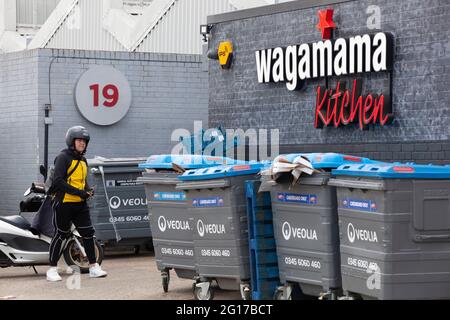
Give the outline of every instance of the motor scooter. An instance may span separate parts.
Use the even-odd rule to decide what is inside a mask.
[[[44,234],[32,227],[32,223],[21,215],[12,215],[10,216],[0,216],[0,268],[13,267],[32,267],[37,274],[35,266],[45,265],[49,265],[49,250],[52,237]],[[63,242],[61,248],[60,256],[62,255],[67,266],[73,269],[73,266],[77,267],[81,273],[85,273],[89,272],[89,262],[83,244],[83,239],[72,224],[69,235]],[[21,203],[21,210],[27,213],[31,206],[35,206],[39,199],[42,201],[41,206],[44,204],[46,197],[44,184],[32,183],[31,187],[26,190],[24,194],[26,200]],[[100,266],[104,256],[103,246],[95,239],[95,247],[97,262]]]

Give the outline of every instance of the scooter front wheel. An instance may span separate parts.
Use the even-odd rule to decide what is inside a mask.
[[[75,266],[79,269],[81,273],[89,273],[89,262],[87,256],[84,255],[78,244],[74,239],[70,239],[67,244],[65,248],[63,253],[66,264],[71,267]],[[104,252],[102,247],[99,242],[95,239],[95,247],[96,261],[100,266],[104,256]],[[82,243],[82,238],[78,240]]]

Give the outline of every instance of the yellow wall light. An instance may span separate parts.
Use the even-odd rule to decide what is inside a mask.
[[[232,61],[233,57],[233,46],[231,42],[229,41],[224,41],[219,44],[218,51],[219,62],[222,68],[225,69],[229,69],[231,66]]]

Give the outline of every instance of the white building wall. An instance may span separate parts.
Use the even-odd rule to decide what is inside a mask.
[[[114,33],[107,30],[104,23],[108,12],[107,2],[100,0],[78,0],[76,5],[62,25],[54,34],[49,41],[38,46],[46,48],[78,49],[87,50],[120,51],[196,54],[202,53],[202,39],[199,32],[200,24],[205,24],[208,15],[223,13],[235,10],[234,6],[230,4],[230,0],[176,0],[167,12],[159,17],[155,26],[149,30],[149,34],[141,41],[130,47],[119,38],[115,37]],[[142,26],[141,16],[130,16],[130,19],[135,20],[137,24]],[[150,26],[155,21],[147,21]],[[117,21],[118,25],[122,21]]]
[[[99,0],[82,0],[76,5],[64,22],[44,47],[49,48],[75,49],[86,50],[119,51],[127,51],[125,47],[113,36],[106,30],[102,26],[102,15],[104,2]]]
[[[17,12],[17,26],[39,26],[45,23],[45,22],[51,13],[56,7],[60,0],[16,0]]]
[[[206,24],[207,15],[218,14],[235,10],[228,0],[178,0],[175,4],[151,31],[143,41],[136,49],[137,52],[183,53],[198,54],[202,54],[202,38],[200,34],[200,24]]]
[[[200,24],[205,24],[208,16],[236,10],[288,1],[289,0],[0,0],[0,4],[7,3],[17,8],[13,15],[15,29],[6,31],[0,30],[0,52],[9,52],[27,49],[46,48],[91,50],[197,54],[202,54],[202,38],[199,33]],[[0,16],[9,16],[0,8]]]

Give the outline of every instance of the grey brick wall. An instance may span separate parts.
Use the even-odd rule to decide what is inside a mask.
[[[38,155],[38,124],[37,120],[38,114],[37,106],[38,100],[38,59],[36,51],[23,52],[5,55],[0,55],[0,140],[0,170],[1,188],[0,215],[6,215],[17,214],[19,210],[18,200],[29,182],[37,179]]]
[[[49,153],[51,159],[64,145],[64,136],[68,127],[78,123],[87,127],[91,133],[92,137],[87,156],[99,155],[107,157],[146,156],[152,153],[170,152],[171,148],[170,139],[172,131],[177,128],[192,129],[194,120],[203,120],[206,124],[208,98],[207,73],[201,70],[200,56],[186,55],[100,52],[61,50],[48,50],[40,50],[39,59],[39,66],[47,77],[49,65],[53,57],[65,56],[54,60],[51,73],[51,84],[52,116],[55,124],[50,127],[50,144]],[[93,125],[84,119],[75,107],[73,95],[77,80],[91,65],[111,65],[122,72],[129,81],[132,91],[132,105],[126,117],[117,124],[106,127]],[[44,76],[40,83],[40,105],[48,103],[48,81]]]
[[[1,128],[3,134],[0,144],[2,148],[1,158],[0,175],[5,183],[0,185],[2,200],[0,204],[0,214],[9,214],[16,213],[23,192],[33,180],[42,180],[38,173],[39,164],[44,163],[44,106],[50,102],[49,93],[49,72],[51,64],[50,80],[52,109],[50,115],[53,119],[53,124],[49,128],[49,163],[51,164],[59,151],[65,147],[64,137],[68,128],[74,125],[83,125],[90,131],[92,138],[87,154],[88,158],[97,155],[107,157],[144,157],[154,153],[168,153],[173,145],[170,141],[172,131],[180,127],[193,131],[193,120],[202,120],[206,124],[208,120],[208,77],[199,55],[152,54],[140,53],[40,49],[21,53],[8,54],[0,56],[0,90],[1,106],[0,121],[4,124]],[[105,127],[95,125],[89,122],[79,113],[74,100],[74,89],[79,78],[91,65],[110,65],[122,72],[129,81],[132,92],[132,103],[127,116],[115,125]]]
[[[362,146],[359,152],[387,160],[450,161],[450,155],[444,147],[448,145],[450,137],[450,68],[450,29],[448,25],[450,18],[450,6],[447,0],[401,0],[397,1],[377,0],[359,0],[337,4],[218,23],[213,26],[210,48],[217,48],[220,41],[232,40],[234,49],[234,61],[231,70],[222,70],[214,59],[209,61],[210,79],[209,110],[210,126],[221,126],[225,128],[275,128],[280,129],[281,150],[348,150],[353,153],[353,146]],[[315,89],[323,80],[308,80],[305,91],[291,92],[286,89],[285,84],[257,84],[255,51],[260,49],[319,41],[321,37],[320,31],[316,29],[318,9],[334,8],[334,20],[338,27],[335,37],[345,37],[377,32],[367,28],[367,9],[369,5],[378,5],[381,10],[381,31],[393,33],[395,41],[395,48],[392,97],[395,121],[387,127],[374,126],[363,132],[355,126],[320,129],[314,129]],[[386,75],[363,75],[363,91],[384,92],[387,88]],[[384,150],[383,145],[390,142],[393,150]],[[433,150],[424,148],[434,142]]]

